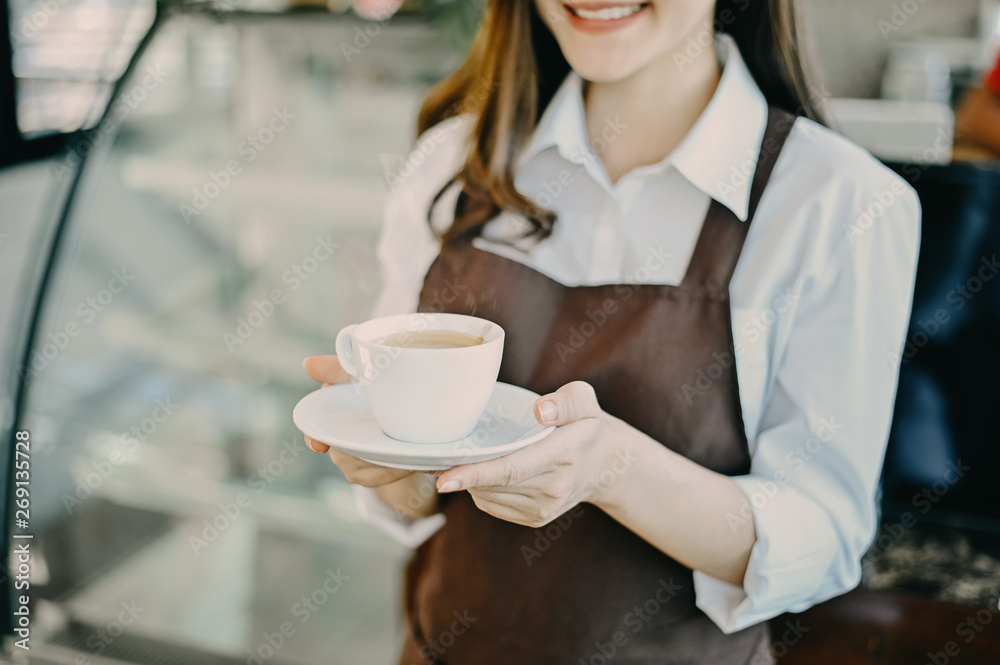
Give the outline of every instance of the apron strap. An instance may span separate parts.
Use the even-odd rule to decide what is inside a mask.
[[[751,223],[775,165],[796,119],[792,114],[772,106],[768,110],[768,117],[751,183],[747,219],[744,223],[726,206],[713,198],[709,206],[704,223],[682,284],[686,288],[696,284],[707,285],[715,298],[727,298],[730,281],[738,261]]]

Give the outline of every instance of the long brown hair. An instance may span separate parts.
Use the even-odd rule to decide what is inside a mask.
[[[418,117],[419,134],[458,113],[471,112],[475,118],[470,155],[455,180],[463,185],[452,226],[442,236],[442,242],[477,236],[487,222],[503,210],[521,214],[531,223],[529,234],[548,236],[555,221],[555,213],[542,209],[515,189],[514,180],[516,159],[533,132],[541,115],[570,69],[554,37],[537,12],[533,0],[490,0],[465,64],[433,88],[424,101]],[[810,85],[798,37],[797,0],[716,0],[714,30],[731,35],[768,103],[789,112],[822,121],[815,91]]]

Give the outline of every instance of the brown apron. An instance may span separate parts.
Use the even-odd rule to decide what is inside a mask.
[[[507,331],[499,380],[546,394],[575,379],[591,383],[603,409],[699,464],[727,475],[747,474],[751,465],[738,392],[728,289],[753,214],[794,118],[772,107],[752,183],[748,221],[744,224],[724,205],[712,200],[687,272],[680,286],[619,284],[569,288],[526,266],[463,242],[443,249],[427,274],[420,297],[420,311],[445,311],[474,315],[494,321]],[[466,491],[440,497],[447,524],[418,549],[406,572],[407,639],[399,665],[530,665],[619,663],[623,665],[702,664],[719,665],[772,662],[766,622],[727,636],[695,606],[692,571],[655,548],[592,504],[580,504],[544,528],[534,529],[498,519],[480,511]],[[712,387],[693,398],[683,390],[710,367],[725,368]]]

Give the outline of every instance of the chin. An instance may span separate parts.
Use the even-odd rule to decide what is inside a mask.
[[[567,49],[564,54],[568,62],[575,72],[585,80],[600,83],[610,83],[624,80],[633,74],[640,68],[639,59],[633,53],[610,53],[592,50],[577,54]]]

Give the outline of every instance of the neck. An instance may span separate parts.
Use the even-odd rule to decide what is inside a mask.
[[[626,78],[612,82],[595,82],[588,84],[585,96],[588,135],[592,138],[601,136],[610,121],[616,126],[624,128],[611,140],[607,141],[600,157],[613,183],[633,168],[661,161],[673,151],[693,126],[710,101],[718,84],[721,73],[714,48],[710,45],[690,59],[680,46]],[[675,61],[674,54],[683,54],[683,62]],[[689,43],[686,36],[681,44]]]

